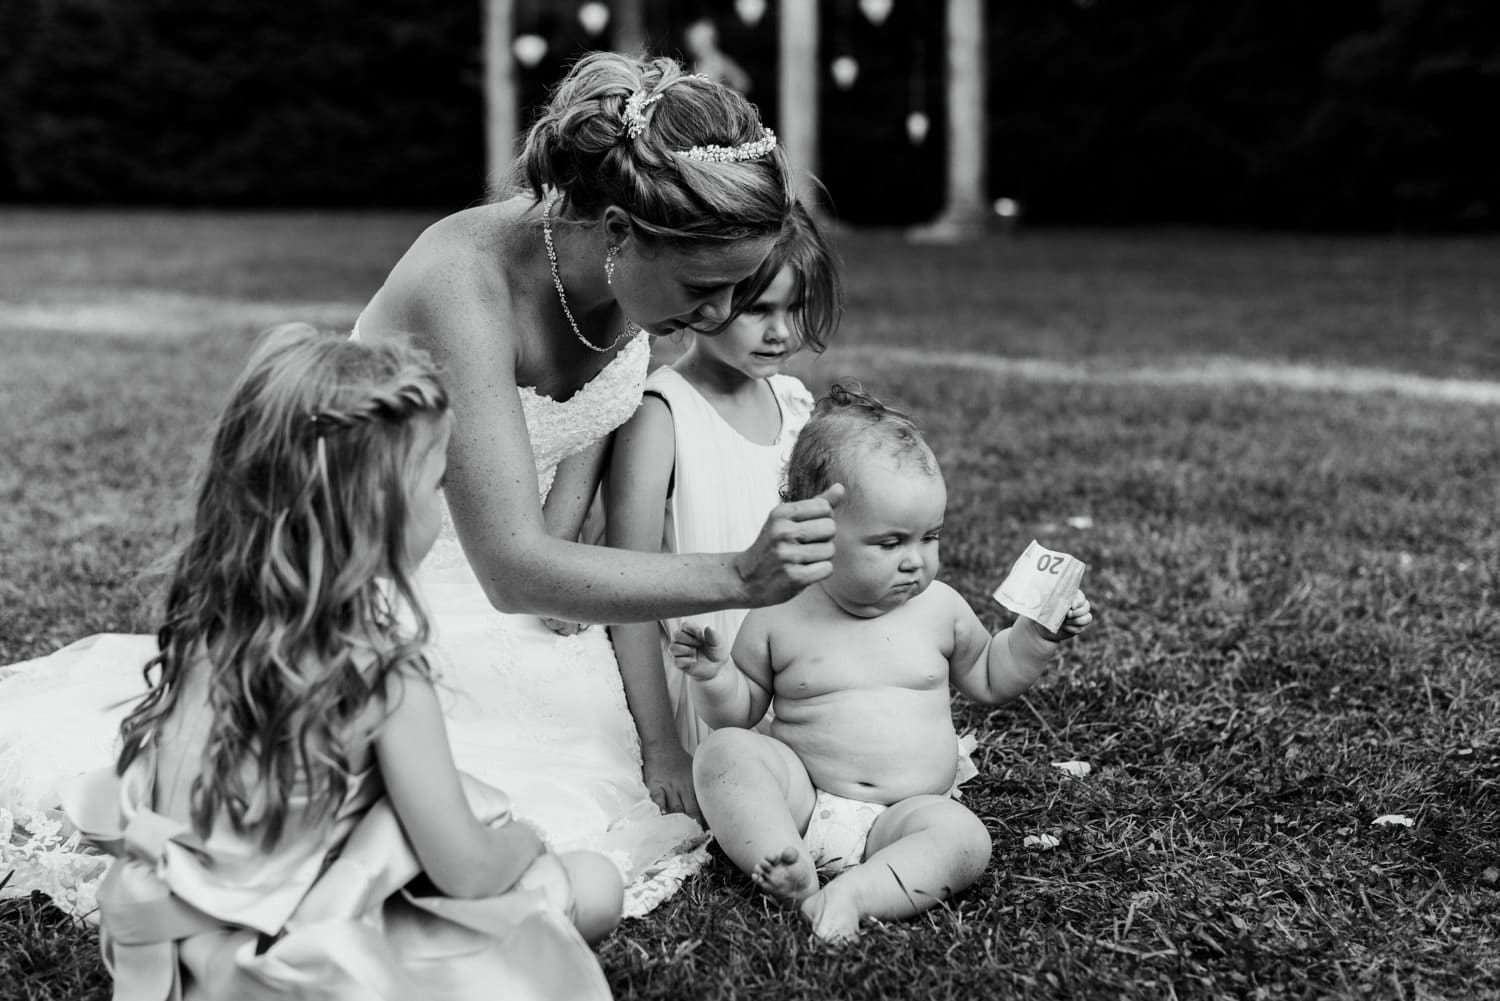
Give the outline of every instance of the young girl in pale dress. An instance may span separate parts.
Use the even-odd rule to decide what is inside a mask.
[[[64,809],[89,839],[118,857],[99,891],[102,947],[120,998],[608,998],[609,991],[586,940],[604,936],[619,919],[622,887],[616,868],[601,855],[547,853],[534,829],[512,820],[505,795],[457,772],[424,649],[428,629],[411,577],[438,534],[450,421],[446,395],[427,356],[391,340],[371,346],[295,324],[272,331],[259,344],[218,423],[196,500],[193,524],[172,578],[149,690],[123,721],[118,766],[65,787]]]
[[[779,503],[787,457],[812,408],[812,397],[801,381],[782,369],[803,346],[821,354],[839,321],[842,305],[837,263],[815,221],[799,204],[769,257],[750,278],[736,287],[729,321],[694,333],[688,349],[674,364],[656,369],[646,380],[643,403],[617,435],[606,486],[607,541],[610,546],[673,553],[737,551],[754,540],[769,511]],[[686,620],[710,628],[731,641],[746,611],[727,609],[682,618],[610,626],[628,702],[640,736],[646,785],[661,809],[698,814],[693,794],[691,754],[708,728],[698,717],[689,688],[667,652],[666,642]]]

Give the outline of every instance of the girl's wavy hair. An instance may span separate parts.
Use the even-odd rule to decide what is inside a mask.
[[[666,242],[732,241],[779,234],[795,199],[787,156],[780,146],[757,158],[740,161],[706,162],[683,155],[689,148],[704,146],[734,147],[761,139],[764,130],[756,108],[731,87],[688,72],[675,59],[639,57],[610,52],[592,52],[578,60],[551,93],[549,103],[530,130],[515,166],[515,185],[529,190],[539,201],[549,187],[563,194],[566,208],[582,218],[597,218],[612,203],[627,212],[640,232]],[[643,125],[633,137],[626,118],[626,102],[635,94],[643,94]]]
[[[850,483],[860,447],[873,448],[917,465],[928,476],[940,473],[936,458],[914,419],[863,391],[857,382],[846,385],[835,384],[815,405],[813,414],[799,433],[787,465],[786,482],[781,493],[784,501],[811,499],[835,483]]]
[[[785,225],[769,256],[751,276],[734,287],[729,317],[716,328],[700,332],[711,336],[723,332],[764,294],[784,268],[789,269],[793,277],[791,324],[800,342],[816,353],[824,352],[842,317],[844,302],[839,262],[814,217],[799,200],[794,203]]]
[[[429,356],[399,342],[368,343],[292,323],[263,334],[217,422],[198,481],[191,528],[172,569],[156,656],[145,667],[150,690],[122,723],[121,774],[158,735],[181,701],[189,669],[207,670],[210,729],[190,798],[192,827],[205,837],[221,815],[241,834],[257,829],[267,849],[280,839],[294,798],[305,798],[314,821],[336,808],[348,790],[352,723],[398,670],[426,671],[427,620],[413,589],[405,542],[408,485],[420,441],[418,416],[446,414],[448,399]]]

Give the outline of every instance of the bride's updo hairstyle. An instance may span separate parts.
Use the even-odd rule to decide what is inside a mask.
[[[705,77],[688,74],[674,59],[634,57],[612,52],[593,52],[580,59],[552,92],[548,105],[530,131],[517,163],[518,179],[540,200],[548,187],[560,192],[575,219],[597,219],[611,203],[628,212],[639,231],[659,239],[673,242],[730,241],[779,234],[795,197],[786,156],[753,107],[739,92]]]

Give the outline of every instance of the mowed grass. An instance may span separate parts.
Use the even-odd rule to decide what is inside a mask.
[[[1187,232],[1033,233],[962,248],[909,248],[894,234],[851,231],[838,238],[849,269],[850,313],[838,347],[799,370],[817,388],[850,376],[922,420],[945,466],[950,496],[944,575],[995,628],[1009,617],[987,597],[1031,537],[1085,559],[1098,622],[1021,702],[994,710],[954,700],[958,723],[980,734],[979,775],[964,792],[995,838],[992,866],[969,893],[911,922],[870,926],[859,946],[837,951],[815,942],[797,917],[771,907],[721,858],[647,919],[628,923],[598,951],[619,998],[1455,998],[1500,996],[1500,722],[1500,611],[1500,406],[1447,403],[1389,393],[1301,392],[1268,385],[1130,385],[1104,376],[1139,366],[1190,366],[1210,357],[1390,369],[1436,377],[1500,379],[1500,303],[1492,280],[1500,242],[1367,240]],[[419,217],[6,213],[0,222],[0,663],[39,654],[94,630],[147,630],[153,621],[141,572],[168,548],[203,430],[259,327],[284,309],[345,324],[424,220]],[[107,998],[93,932],[38,901],[0,902],[0,997]],[[1077,376],[1039,381],[944,359],[949,350],[1078,364]],[[1092,774],[1072,779],[1050,762],[1087,760]],[[1056,849],[1026,849],[1029,834],[1056,835]],[[921,349],[925,357],[881,355],[881,344]],[[1373,826],[1383,814],[1404,814],[1414,826]]]

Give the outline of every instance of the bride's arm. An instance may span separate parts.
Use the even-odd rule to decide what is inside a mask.
[[[832,505],[825,497],[778,506],[753,546],[743,553],[673,555],[602,548],[556,539],[547,532],[537,488],[534,458],[516,388],[515,331],[496,324],[483,307],[509,298],[504,289],[492,289],[467,254],[436,255],[415,246],[360,318],[365,336],[379,336],[381,331],[405,331],[440,364],[457,420],[450,445],[445,495],[467,559],[492,605],[498,609],[587,622],[646,621],[729,607],[754,607],[779,603],[829,573],[833,530]],[[418,243],[439,238],[430,229]]]

